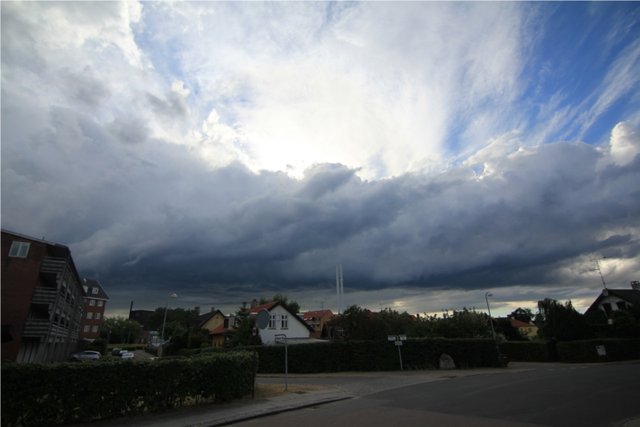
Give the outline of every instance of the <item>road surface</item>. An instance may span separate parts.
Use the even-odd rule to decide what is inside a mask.
[[[289,378],[292,382],[335,386],[355,392],[356,398],[348,400],[267,417],[236,424],[240,426],[316,427],[363,426],[533,426],[614,426],[633,425],[640,416],[640,362],[633,363],[576,365],[555,364],[551,365],[538,364],[528,369],[510,369],[499,372],[433,380],[424,382],[418,377],[404,377],[414,384],[402,384],[402,374],[380,379],[373,374],[357,377],[334,375]]]

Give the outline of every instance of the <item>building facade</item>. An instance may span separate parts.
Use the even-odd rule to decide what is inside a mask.
[[[311,336],[312,338],[321,339],[326,339],[330,337],[330,331],[329,333],[328,323],[335,317],[331,310],[317,310],[315,311],[309,311],[304,313],[303,316],[304,321],[313,329]]]
[[[1,248],[2,264],[2,360],[24,363],[37,362],[41,363],[66,360],[77,347],[83,310],[83,293],[80,279],[68,247],[8,231],[2,229],[2,244]]]
[[[109,297],[108,296],[99,282],[95,280],[85,278],[82,283],[84,307],[80,330],[80,339],[92,341],[99,337],[100,333],[100,328],[104,320],[104,314]]]
[[[251,308],[250,315],[255,316],[261,311],[265,310],[269,312],[269,322],[266,328],[257,330],[263,344],[268,345],[276,344],[276,335],[283,335],[287,337],[287,340],[308,340],[313,331],[312,328],[294,313],[290,311],[279,302],[274,302]]]

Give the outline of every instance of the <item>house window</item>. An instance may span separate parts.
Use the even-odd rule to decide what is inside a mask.
[[[9,253],[9,257],[26,258],[31,244],[27,242],[13,241]]]
[[[98,331],[98,327],[99,326],[95,325],[93,327],[92,325],[91,331],[94,333]]]
[[[83,330],[84,333],[89,332],[90,328],[90,326],[88,325],[84,325]]]
[[[288,329],[288,315],[284,314],[281,317],[281,329]]]
[[[625,310],[626,307],[625,302],[621,301],[618,301],[616,304],[619,310]]]
[[[268,328],[271,329],[275,329],[276,325],[276,315],[271,315],[270,318]]]
[[[95,306],[96,300],[90,299],[89,302],[89,306]]]
[[[86,318],[89,319],[93,319],[93,312],[87,312]]]
[[[99,307],[103,307],[104,303],[102,300],[98,300],[97,306]]]
[[[102,313],[98,312],[96,313],[95,314],[95,319],[99,319],[101,318],[101,314]]]
[[[92,294],[94,295],[98,294],[99,290],[97,287],[93,287],[92,290]]]

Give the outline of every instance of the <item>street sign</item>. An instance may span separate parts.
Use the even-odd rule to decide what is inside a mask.
[[[277,334],[273,337],[275,338],[275,343],[278,344],[284,344],[285,348],[285,391],[289,390],[288,389],[288,355],[287,336],[284,334]]]
[[[268,325],[270,319],[270,315],[268,311],[266,309],[262,309],[264,310],[259,311],[256,317],[256,325],[261,329],[265,329]]]
[[[398,352],[400,365],[400,369],[403,370],[402,356],[400,347],[403,345],[403,341],[407,339],[405,335],[388,335],[388,341],[390,342],[394,342],[395,346],[398,348]]]

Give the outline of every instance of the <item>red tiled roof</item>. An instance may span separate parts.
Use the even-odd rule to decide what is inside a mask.
[[[217,327],[208,334],[210,335],[217,335],[224,334],[227,330],[224,326],[224,324],[221,325]]]
[[[306,320],[310,319],[314,317],[318,317],[321,318],[328,315],[333,317],[333,313],[329,310],[318,310],[314,311],[311,311],[305,312],[302,317]]]
[[[530,324],[519,320],[518,319],[510,318],[510,321],[512,326],[517,328],[526,327],[531,327],[534,326]]]
[[[253,314],[257,313],[264,309],[269,311],[272,308],[280,302],[276,301],[273,301],[268,303],[257,306],[250,309],[250,313]]]

